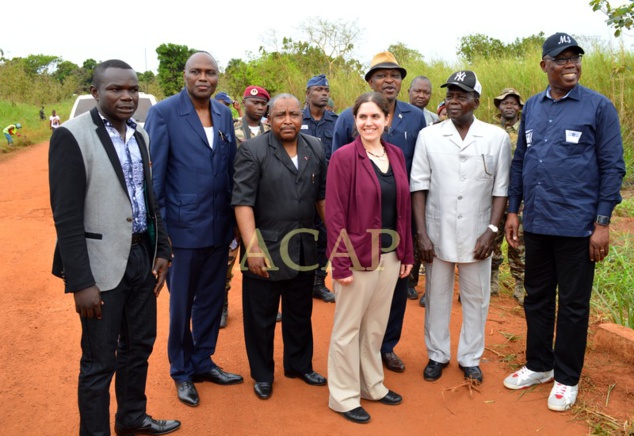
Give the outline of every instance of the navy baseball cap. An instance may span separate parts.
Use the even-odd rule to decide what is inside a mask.
[[[566,33],[559,32],[554,34],[547,38],[543,44],[542,57],[549,56],[554,57],[558,55],[562,52],[570,48],[576,48],[580,54],[584,54],[584,50],[577,44],[576,40]]]
[[[230,105],[233,104],[233,101],[226,92],[220,92],[215,95],[215,100],[221,101],[225,103]]]
[[[317,75],[308,80],[306,87],[309,88],[313,86],[320,86],[329,87],[329,84],[327,79],[325,75],[321,74],[322,75]]]

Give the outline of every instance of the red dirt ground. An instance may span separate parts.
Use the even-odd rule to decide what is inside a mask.
[[[423,381],[422,372],[427,360],[423,336],[424,309],[415,301],[408,302],[403,337],[396,350],[408,368],[402,375],[386,371],[386,386],[404,396],[403,404],[394,407],[364,401],[373,421],[363,426],[350,423],[327,408],[328,392],[327,387],[311,387],[298,380],[284,378],[281,366],[281,332],[276,335],[276,378],[273,397],[267,401],[258,400],[253,393],[242,333],[240,275],[238,270],[230,296],[229,326],[221,331],[215,361],[225,369],[245,375],[245,384],[223,387],[207,383],[198,385],[201,401],[199,408],[190,408],[178,402],[170,376],[166,352],[168,317],[168,291],[161,293],[159,304],[158,336],[150,364],[147,394],[149,399],[148,412],[156,418],[178,419],[183,422],[179,435],[225,434],[230,435],[422,434],[445,435],[583,435],[589,433],[588,417],[612,416],[620,427],[634,418],[634,369],[604,354],[592,352],[592,334],[578,402],[583,405],[563,414],[547,410],[546,401],[550,387],[544,386],[522,392],[512,392],[503,387],[502,380],[523,358],[525,327],[523,312],[507,294],[493,299],[487,324],[487,346],[481,366],[484,373],[484,384],[471,395],[454,360],[439,381],[431,383]],[[0,177],[4,186],[0,194],[0,243],[5,253],[0,268],[1,286],[0,353],[0,430],[3,435],[68,435],[78,433],[78,414],[76,402],[80,328],[71,297],[63,294],[61,282],[50,274],[55,236],[48,198],[47,157],[48,143],[43,143],[0,157]],[[314,369],[327,376],[327,355],[334,305],[314,301]],[[455,352],[461,314],[460,303],[455,303],[451,329]],[[615,226],[634,227],[631,221],[616,219]],[[604,421],[599,426],[608,433],[617,433]],[[600,320],[593,318],[593,327]]]

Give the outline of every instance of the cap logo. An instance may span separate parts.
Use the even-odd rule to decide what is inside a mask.
[[[566,35],[561,35],[559,40],[558,44],[563,44],[561,43],[569,44],[571,43],[571,39],[570,36]]]
[[[258,90],[255,88],[254,88],[250,90],[250,94],[254,96],[258,94]]]
[[[459,81],[463,82],[466,77],[466,73],[463,71],[456,73],[455,77],[454,78],[455,81]]]

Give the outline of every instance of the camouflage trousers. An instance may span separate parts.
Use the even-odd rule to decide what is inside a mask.
[[[228,293],[231,287],[231,281],[234,276],[232,270],[236,261],[237,257],[238,257],[239,247],[237,247],[234,249],[229,248],[228,265],[226,278],[225,291],[225,308],[228,304]]]
[[[523,226],[521,223],[521,215],[518,236],[519,240],[519,244],[517,248],[508,245],[507,255],[511,273],[515,281],[516,286],[521,285],[523,286],[524,281],[525,259],[525,250]],[[492,258],[491,271],[497,271],[504,260],[504,256],[502,252],[502,243],[504,239],[504,227],[506,223],[507,214],[505,212],[499,227],[500,231],[496,235],[494,241],[494,248]]]

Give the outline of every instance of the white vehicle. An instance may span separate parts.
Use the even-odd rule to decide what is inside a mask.
[[[157,101],[154,95],[139,92],[139,97],[138,106],[132,118],[143,128],[149,110],[151,106],[155,105]],[[72,119],[84,113],[89,111],[96,106],[96,101],[91,94],[83,95],[78,96],[74,104],[70,113],[69,119]]]

